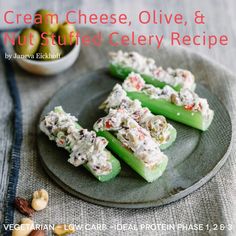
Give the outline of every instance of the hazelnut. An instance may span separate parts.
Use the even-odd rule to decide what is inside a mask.
[[[33,198],[31,204],[32,208],[37,211],[39,211],[45,209],[48,203],[49,195],[48,197],[48,192],[46,190],[42,189],[38,190],[33,193]]]

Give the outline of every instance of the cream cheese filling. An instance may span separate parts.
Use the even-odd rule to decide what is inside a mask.
[[[68,160],[68,162],[75,166],[79,166],[86,163],[95,173],[99,175],[103,175],[107,174],[112,171],[112,166],[110,160],[110,153],[104,149],[107,146],[108,142],[105,138],[101,137],[96,137],[96,133],[93,131],[89,131],[78,126],[77,122],[77,118],[63,111],[62,107],[56,107],[55,109],[47,114],[40,123],[40,128],[50,139],[55,141],[58,146],[64,148],[70,152],[70,157]]]

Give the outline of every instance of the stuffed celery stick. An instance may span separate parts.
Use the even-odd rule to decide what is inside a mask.
[[[130,116],[132,118],[141,126],[149,131],[152,137],[159,145],[161,150],[163,150],[167,148],[175,141],[177,133],[175,128],[170,124],[166,121],[165,116],[153,115],[148,108],[142,108],[140,101],[136,100],[131,100],[127,95],[126,91],[118,84],[116,84],[107,99],[101,104],[100,108],[105,110],[108,113],[110,109],[122,109],[126,111]]]
[[[146,83],[151,84],[157,87],[163,88],[166,84],[172,87],[177,91],[181,91],[179,89],[186,88],[190,89],[194,91],[195,87],[196,87],[194,75],[189,71],[182,69],[176,69],[168,68],[165,70],[161,67],[157,66],[152,58],[147,58],[141,55],[136,52],[125,52],[119,51],[110,53],[111,61],[110,59],[109,71],[113,76],[123,80],[132,72],[140,73]]]
[[[157,88],[152,85],[147,85],[140,75],[135,73],[131,73],[127,78],[122,85],[128,96],[132,99],[137,99],[141,102],[143,106],[148,107],[153,114],[158,114],[163,115],[168,118],[182,123],[201,130],[203,131],[207,130],[211,123],[214,115],[214,111],[210,109],[207,100],[199,97],[196,93],[188,89],[182,89],[178,92],[169,86],[165,86],[163,89]]]
[[[49,112],[42,120],[40,123],[40,127],[41,131],[45,133],[49,138],[51,140],[55,141],[58,147],[61,147],[65,149],[70,153],[70,157],[67,161],[76,167],[82,165],[91,173],[101,182],[108,181],[113,178],[119,173],[121,168],[118,160],[107,150],[105,148],[109,142],[105,138],[97,137],[95,131],[89,131],[80,127],[77,122],[77,118],[67,113],[60,107],[55,107],[53,111]]]
[[[107,116],[99,119],[94,125],[94,129],[96,130],[98,135],[105,137],[109,142],[108,147],[115,153],[133,169],[147,181],[151,182],[155,180],[161,176],[165,169],[167,165],[168,160],[167,156],[160,151],[159,146],[153,139],[148,131],[140,126],[135,120],[131,118],[129,114],[123,109],[110,109]]]

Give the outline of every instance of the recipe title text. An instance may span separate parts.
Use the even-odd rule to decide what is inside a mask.
[[[199,10],[197,10],[193,13],[191,22],[185,18],[184,14],[177,12],[165,12],[161,10],[143,10],[135,14],[131,17],[124,13],[114,13],[110,14],[106,13],[98,14],[94,13],[90,14],[78,9],[79,10],[68,10],[63,17],[67,23],[76,25],[78,29],[76,35],[71,35],[71,37],[76,37],[76,44],[80,43],[85,46],[93,45],[96,46],[101,46],[106,39],[110,45],[114,47],[122,46],[137,45],[141,46],[154,45],[159,49],[163,44],[165,38],[171,46],[202,46],[211,49],[216,46],[227,46],[229,43],[229,37],[225,34],[217,35],[213,34],[209,34],[201,26],[207,25],[207,19],[203,12]],[[140,34],[133,29],[135,24],[144,27],[150,25],[154,25],[157,27],[168,27],[168,25],[186,27],[187,30],[181,30],[185,32],[191,32],[190,28],[192,24],[199,25],[199,34],[191,35],[191,33],[182,35],[178,30],[167,33],[151,34]],[[4,23],[11,25],[33,25],[42,24],[42,18],[29,13],[22,14],[12,10],[8,10],[4,12],[3,17]],[[110,26],[127,26],[130,30],[125,34],[115,30],[109,33],[105,40],[103,33],[99,32],[93,35],[82,35],[79,30],[81,25],[86,25],[101,26],[105,25]],[[16,36],[17,36],[15,32],[4,32],[4,44],[10,43],[14,46]],[[60,23],[58,13],[47,14],[47,21]],[[42,32],[40,36],[46,46],[47,43],[47,32]],[[56,33],[54,37],[56,41]],[[158,31],[163,32],[163,29]]]

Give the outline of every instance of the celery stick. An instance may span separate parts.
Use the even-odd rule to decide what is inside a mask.
[[[86,164],[82,165],[90,172],[101,182],[105,182],[110,180],[114,178],[119,174],[121,169],[120,163],[110,152],[110,159],[112,166],[112,171],[109,173],[105,175],[98,175]],[[105,151],[109,152],[108,150]]]
[[[126,67],[116,64],[110,64],[109,67],[110,74],[115,77],[122,80],[125,80],[130,73],[133,72],[139,73],[147,84],[151,84],[155,86],[156,87],[162,88],[167,85],[171,86],[171,87],[177,91],[181,91],[179,90],[183,87],[180,85],[178,85],[174,86],[158,80],[157,78],[153,78],[152,76],[144,74],[142,74],[130,67]],[[192,88],[190,89],[193,90],[194,90],[196,86],[196,84],[194,83]]]
[[[104,182],[108,181],[112,179],[118,175],[121,169],[120,163],[108,150],[104,150],[109,153],[110,159],[112,166],[112,171],[109,173],[105,175],[98,175],[93,171],[88,164],[84,164],[83,166],[95,176],[99,181]],[[78,130],[83,128],[77,123],[77,126]]]
[[[208,119],[204,118],[200,112],[195,112],[184,109],[184,107],[175,105],[170,102],[163,99],[153,99],[149,96],[144,93],[140,92],[127,92],[127,95],[132,99],[138,99],[142,104],[142,106],[149,108],[152,113],[162,115],[168,118],[179,122],[204,131],[207,130],[211,123],[214,115],[214,114],[213,110]]]
[[[168,124],[166,128],[169,133],[169,137],[166,139],[166,143],[160,144],[164,140],[160,140],[162,136],[162,134],[158,134],[161,136],[157,137],[157,135],[158,131],[154,132],[155,131],[150,128],[146,127],[146,126],[145,122],[141,121],[142,120],[137,119],[137,115],[135,115],[136,112],[140,112],[137,110],[139,109],[137,106],[134,111],[132,107],[131,111],[130,109],[133,105],[135,108],[135,101],[131,101],[131,99],[125,94],[127,94],[125,90],[121,87],[121,85],[116,84],[113,89],[109,96],[107,98],[99,107],[99,109],[104,109],[106,113],[107,112],[111,109],[118,109],[118,108],[123,106],[122,103],[123,102],[127,100],[128,103],[125,105],[126,109],[130,116],[136,120],[136,122],[138,122],[140,126],[148,130],[153,139],[154,139],[159,143],[161,151],[169,147],[175,141],[177,134],[177,133],[174,127],[169,124]],[[113,103],[109,104],[108,100],[116,100],[115,106]],[[123,95],[118,95],[119,96],[119,100],[117,100],[117,99],[116,95],[120,93],[123,92]],[[142,111],[143,108],[141,108],[140,105],[138,105]],[[120,101],[120,105],[119,102],[117,101]],[[147,107],[146,110],[147,108],[149,112],[149,110]],[[152,116],[155,117],[155,115]]]
[[[84,164],[83,166],[95,176],[99,181],[104,182],[108,181],[112,179],[118,175],[121,169],[120,163],[108,150],[104,150],[109,153],[110,159],[112,166],[112,171],[109,173],[105,175],[98,175],[93,171],[88,164]],[[82,128],[77,122],[77,125],[78,129],[82,129]]]
[[[100,181],[103,182],[108,181],[117,176],[119,173],[121,169],[120,163],[107,149],[103,150],[109,154],[109,158],[112,165],[112,169],[110,172],[110,173],[102,175],[103,174],[96,174],[96,172],[86,163],[82,165],[95,177]],[[61,113],[65,111],[61,108],[63,107],[56,107],[55,109],[54,107],[54,112],[59,113]],[[70,153],[72,152],[72,148],[71,145],[68,145],[64,148]],[[78,131],[83,128],[77,123],[76,124],[76,129],[78,129]],[[58,134],[60,132],[59,130]]]
[[[105,138],[109,141],[108,147],[115,153],[134,170],[140,175],[148,182],[152,182],[160,177],[163,173],[166,168],[168,162],[168,158],[166,157],[165,157],[160,165],[150,168],[146,167],[144,163],[138,158],[129,150],[122,145],[122,143],[109,132],[107,131],[100,131],[96,134]]]
[[[170,136],[169,140],[165,143],[160,145],[160,149],[163,150],[164,150],[171,146],[176,139],[177,135],[177,131],[176,130],[173,126],[169,128],[170,130]]]
[[[165,143],[164,143],[159,146],[161,150],[164,150],[171,146],[176,139],[177,135],[177,131],[176,130],[173,126],[169,128],[170,130],[170,136],[169,140]]]

